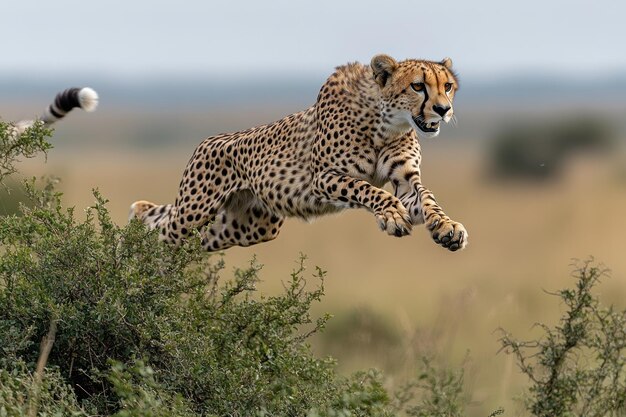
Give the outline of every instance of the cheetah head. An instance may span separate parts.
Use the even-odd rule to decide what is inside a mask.
[[[434,137],[438,135],[441,122],[449,122],[454,116],[452,104],[455,93],[458,88],[457,78],[452,69],[452,62],[448,57],[439,62],[416,60],[395,61],[392,57],[385,55],[375,55],[371,62],[371,66],[374,78],[380,88],[384,111],[391,124],[399,131],[407,131],[413,128],[419,136]]]

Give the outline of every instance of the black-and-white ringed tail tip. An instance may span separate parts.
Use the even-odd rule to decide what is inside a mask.
[[[53,102],[46,109],[41,119],[43,122],[48,124],[53,123],[62,118],[74,108],[80,108],[87,112],[91,112],[97,109],[99,97],[94,89],[87,87],[82,88],[70,88],[57,94]]]

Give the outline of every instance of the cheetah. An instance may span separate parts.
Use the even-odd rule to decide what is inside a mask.
[[[433,194],[422,184],[420,167],[421,153],[418,137],[434,137],[439,134],[441,121],[448,123],[453,117],[452,101],[459,85],[449,57],[439,62],[411,59],[399,62],[387,55],[375,55],[369,65],[353,63],[338,67],[322,86],[315,104],[306,110],[288,116],[279,121],[234,133],[221,134],[205,139],[195,150],[185,169],[174,204],[159,205],[146,201],[137,201],[131,205],[129,219],[137,218],[152,229],[159,229],[160,240],[177,245],[195,230],[200,232],[203,247],[210,252],[237,246],[247,246],[276,239],[286,216],[308,219],[349,208],[364,208],[372,212],[382,230],[393,236],[401,237],[410,234],[413,225],[425,224],[435,242],[451,251],[462,249],[468,244],[468,233],[461,223],[451,220],[437,203]],[[391,182],[393,194],[381,188]]]

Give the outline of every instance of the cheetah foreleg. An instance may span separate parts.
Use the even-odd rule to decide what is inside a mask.
[[[315,185],[315,194],[322,202],[343,208],[362,207],[371,211],[375,216],[381,229],[391,235],[399,237],[410,234],[412,228],[409,213],[400,200],[385,190],[376,187],[366,181],[353,178],[349,176],[331,171],[327,171],[316,178]]]
[[[416,188],[416,192],[419,197],[420,206],[425,224],[435,242],[452,251],[462,249],[468,244],[468,233],[464,226],[460,223],[450,219],[436,201],[432,192],[420,184]]]
[[[409,212],[413,225],[426,223],[425,224],[435,242],[452,251],[462,249],[468,244],[468,232],[461,223],[451,220],[439,205],[436,200],[432,192],[425,187],[415,178],[411,183],[401,183],[397,182],[395,187],[396,193]]]
[[[379,156],[381,163],[378,168],[380,175],[387,178],[393,185],[396,195],[408,211],[413,225],[425,224],[435,242],[452,251],[463,249],[468,243],[468,234],[463,225],[450,219],[436,201],[432,192],[422,185],[420,169],[421,155],[418,142],[412,134],[387,147]]]

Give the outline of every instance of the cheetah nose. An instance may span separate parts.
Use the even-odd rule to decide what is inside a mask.
[[[434,104],[433,109],[436,113],[442,117],[449,111],[451,107],[444,107],[436,105],[435,106]]]

